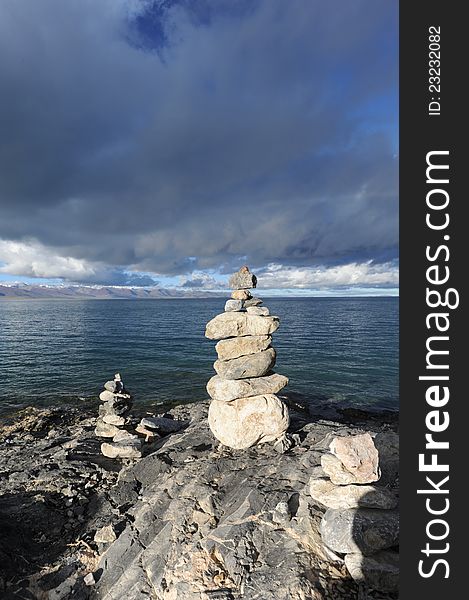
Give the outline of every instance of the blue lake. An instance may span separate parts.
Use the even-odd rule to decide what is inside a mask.
[[[224,298],[205,299],[117,300],[24,300],[0,301],[0,411],[4,412],[27,405],[75,404],[99,394],[103,383],[117,372],[121,373],[128,389],[135,395],[135,401],[151,407],[199,400],[207,397],[204,385],[214,373],[212,364],[216,358],[215,342],[204,338],[204,328],[207,321],[223,310]],[[398,298],[265,298],[265,305],[282,320],[280,328],[274,335],[274,345],[277,350],[276,371],[291,378],[287,390],[307,396],[311,402],[329,402],[336,405],[398,410]]]

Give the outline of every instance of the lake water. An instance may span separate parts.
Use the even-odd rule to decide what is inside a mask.
[[[0,411],[4,412],[27,405],[75,404],[98,395],[105,381],[119,371],[135,401],[152,407],[161,404],[168,405],[206,399],[205,383],[214,373],[212,364],[216,358],[215,341],[204,338],[204,328],[207,321],[223,310],[224,298],[205,299],[123,300],[26,300],[0,301]],[[398,298],[267,298],[264,303],[282,322],[274,337],[274,345],[277,350],[277,371],[291,378],[287,390],[307,396],[313,402],[329,402],[335,405],[398,410]]]

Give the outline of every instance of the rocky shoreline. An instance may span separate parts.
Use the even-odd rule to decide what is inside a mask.
[[[311,496],[328,485],[310,487],[315,478],[324,482],[325,472],[320,462],[335,437],[370,433],[379,454],[381,475],[376,485],[378,496],[392,506],[391,495],[398,495],[398,460],[397,415],[341,410],[332,415],[317,412],[303,399],[291,395],[282,397],[290,412],[289,434],[295,437],[295,445],[283,453],[271,443],[243,450],[233,450],[219,444],[210,431],[207,418],[209,403],[205,401],[176,407],[164,416],[181,422],[182,429],[144,444],[142,459],[114,459],[101,455],[100,440],[95,437],[96,409],[25,409],[0,427],[0,594],[1,598],[48,599],[153,599],[157,600],[242,599],[251,600],[396,599],[397,547],[385,548],[385,554],[364,557],[370,571],[368,583],[353,581],[344,559],[349,555],[327,549],[320,533],[327,507]],[[136,426],[145,413],[132,416]]]

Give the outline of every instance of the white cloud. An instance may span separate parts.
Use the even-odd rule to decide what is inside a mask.
[[[81,280],[91,278],[96,275],[96,268],[86,261],[71,257],[61,255],[55,251],[48,248],[36,241],[22,242],[0,240],[0,262],[5,264],[0,267],[0,273],[23,276],[43,278],[63,278],[71,280]]]
[[[375,264],[371,261],[360,263],[354,262],[342,265],[330,267],[290,267],[272,263],[263,271],[258,274],[258,286],[265,289],[317,289],[347,287],[397,287],[399,280],[398,265],[394,262]]]

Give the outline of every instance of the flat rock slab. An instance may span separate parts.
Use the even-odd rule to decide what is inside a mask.
[[[354,485],[340,486],[334,485],[329,479],[322,479],[312,478],[309,485],[310,493],[313,499],[330,508],[341,509],[345,509],[363,507],[385,509],[392,509],[396,507],[398,503],[396,495],[387,489],[368,485]]]
[[[141,450],[142,444],[140,440],[126,440],[126,441],[106,443],[101,444],[101,451],[103,455],[109,458],[141,458],[142,454]]]
[[[378,464],[379,460],[378,451],[374,444],[373,439],[369,433],[359,435],[338,437],[333,439],[330,445],[330,452],[339,459],[347,471],[353,474],[357,483],[370,483],[376,481],[380,478],[380,473]]]
[[[399,541],[399,513],[395,511],[388,511],[376,509],[362,508],[341,510],[329,508],[321,521],[320,530],[324,544],[334,551],[340,553],[358,553],[369,555],[397,545]]]
[[[247,306],[246,309],[247,313],[251,315],[264,316],[269,316],[270,314],[269,309],[266,307],[254,306]]]
[[[288,378],[283,375],[273,373],[262,377],[233,380],[229,380],[223,379],[217,375],[211,378],[207,384],[207,391],[211,398],[215,400],[229,402],[236,399],[268,394],[275,394],[288,384]]]
[[[97,419],[96,426],[94,432],[96,436],[100,437],[109,438],[113,438],[120,430],[115,425],[107,423],[100,419]]]
[[[230,312],[220,314],[206,324],[205,336],[210,339],[219,339],[240,336],[245,336],[270,335],[278,329],[279,325],[279,318],[274,316],[264,317],[238,312]]]
[[[232,380],[236,379],[261,377],[265,375],[275,366],[276,354],[274,347],[269,349],[245,356],[229,360],[218,360],[214,362],[214,367],[218,375],[223,379],[228,379]]]
[[[181,421],[164,417],[146,417],[141,420],[140,424],[148,429],[155,430],[163,434],[167,434],[176,432],[182,429],[187,424],[185,421]]]
[[[263,304],[263,300],[257,297],[252,297],[245,301],[244,306],[246,308],[252,306],[258,306],[262,304]]]
[[[359,583],[363,583],[372,588],[384,592],[398,592],[399,586],[399,553],[388,551],[382,551],[372,556],[366,556],[356,553],[347,554],[345,557],[345,565],[352,578]]]
[[[260,335],[258,336],[244,336],[220,340],[215,347],[219,360],[228,360],[251,354],[265,350],[271,345],[272,337],[268,335]]]
[[[289,427],[289,417],[288,410],[284,403],[271,393],[247,398],[241,398],[228,403],[213,400],[210,405],[208,416],[209,425],[216,438],[224,445],[236,449],[248,448],[256,444],[277,440]]]

